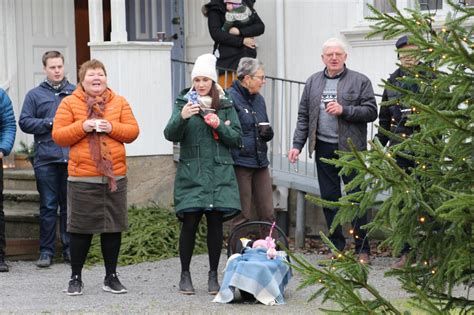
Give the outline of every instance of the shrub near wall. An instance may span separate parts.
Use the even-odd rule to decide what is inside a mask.
[[[178,245],[180,230],[180,223],[176,217],[173,210],[161,208],[156,205],[152,205],[142,208],[132,206],[129,210],[129,227],[128,231],[122,234],[122,244],[119,257],[119,265],[127,265],[139,263],[147,261],[154,261],[179,256]],[[88,257],[87,264],[95,264],[102,261],[102,256],[100,248],[100,236],[95,234]],[[207,229],[205,222],[199,225],[194,254],[200,254],[208,252],[205,237]]]

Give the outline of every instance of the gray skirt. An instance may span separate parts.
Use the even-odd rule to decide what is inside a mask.
[[[111,192],[108,187],[108,184],[68,181],[67,204],[67,231],[73,233],[89,234],[102,233],[110,233],[121,232],[127,230],[128,226],[127,197],[127,178],[123,178],[117,181],[117,191]]]

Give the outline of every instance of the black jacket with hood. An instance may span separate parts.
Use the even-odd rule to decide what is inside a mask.
[[[240,32],[239,36],[230,34],[222,29],[225,22],[226,6],[222,0],[212,0],[204,5],[202,10],[204,15],[208,17],[208,26],[210,34],[214,42],[213,52],[217,58],[217,67],[227,69],[236,70],[240,59],[244,57],[256,58],[257,53],[256,49],[252,49],[244,45],[243,42],[245,37],[255,37],[264,34],[265,26],[254,9],[255,0],[243,0],[243,4],[247,5],[252,12],[251,20],[240,27],[236,26]]]

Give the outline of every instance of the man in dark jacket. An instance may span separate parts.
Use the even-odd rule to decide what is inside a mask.
[[[315,150],[318,179],[322,199],[330,201],[336,201],[342,196],[340,182],[339,169],[332,165],[321,161],[321,158],[332,159],[338,158],[335,150],[350,151],[347,139],[351,139],[358,150],[366,150],[367,136],[367,123],[374,121],[377,117],[377,107],[373,90],[370,80],[364,75],[346,68],[345,63],[347,56],[344,45],[340,40],[333,38],[324,42],[321,58],[326,67],[323,71],[313,74],[307,81],[301,99],[298,112],[297,124],[293,140],[293,147],[287,155],[291,163],[295,163],[308,138],[309,141],[309,156]],[[359,255],[359,260],[364,263],[370,263],[369,259],[370,249],[365,232],[358,227],[366,223],[366,216],[353,222],[353,235],[355,239],[356,251]],[[329,237],[338,250],[342,251],[345,246],[345,238],[340,225]],[[328,227],[331,226],[337,210],[323,207]],[[356,174],[341,177],[345,185],[352,180]]]
[[[203,13],[208,19],[208,26],[210,34],[214,42],[213,52],[217,59],[217,66],[220,70],[219,84],[224,88],[229,87],[232,81],[232,76],[227,77],[226,73],[220,69],[236,70],[240,59],[244,57],[256,58],[257,54],[255,37],[262,35],[265,29],[265,25],[260,18],[254,8],[255,0],[234,1],[240,2],[249,8],[250,15],[245,23],[236,23],[229,31],[225,31],[223,27],[226,21],[226,4],[224,0],[212,0],[203,7]]]
[[[413,133],[414,127],[405,125],[408,117],[411,113],[411,108],[405,108],[397,101],[404,96],[401,92],[391,89],[384,88],[382,99],[383,102],[392,101],[396,101],[394,105],[380,107],[379,120],[380,127],[387,131],[390,131],[403,138],[407,137]],[[400,67],[390,75],[388,82],[393,85],[401,89],[411,91],[416,93],[419,89],[419,86],[415,84],[409,84],[400,79],[411,75],[409,70],[419,62],[413,55],[413,51],[417,46],[408,43],[408,36],[403,36],[396,42],[396,46],[398,53],[398,57],[400,61]],[[389,139],[389,137],[379,132],[376,136],[384,146],[388,144],[391,146],[398,142],[394,139]],[[398,158],[397,162],[401,167],[406,168],[414,166],[413,162],[403,158]]]
[[[69,245],[69,236],[66,230],[67,206],[66,202],[67,184],[67,167],[69,155],[69,149],[60,147],[54,143],[51,135],[54,117],[57,109],[63,98],[71,94],[75,88],[64,76],[64,57],[59,51],[48,51],[43,56],[42,60],[46,79],[37,87],[28,92],[25,98],[19,121],[20,129],[26,133],[34,134],[34,166],[37,188],[40,195],[40,256],[36,264],[40,267],[49,267],[55,254],[56,225],[58,205],[60,209],[60,232],[63,249],[63,257],[65,262],[70,262]]]
[[[4,156],[7,156],[11,151],[15,140],[16,132],[16,123],[11,100],[3,89],[0,89],[0,167],[3,164],[2,160]],[[5,249],[6,245],[5,226],[3,203],[3,167],[0,168],[0,272],[8,272],[9,268],[5,261]]]
[[[391,105],[381,107],[379,115],[379,122],[380,128],[389,131],[402,138],[406,138],[413,134],[415,126],[406,126],[407,119],[412,113],[412,109],[405,106],[398,101],[404,96],[402,92],[389,88],[385,88],[382,97],[383,102],[393,101],[395,103]],[[403,36],[397,40],[396,45],[400,67],[389,76],[388,83],[400,89],[417,93],[419,90],[418,84],[404,82],[403,78],[413,76],[410,70],[419,62],[413,53],[417,46],[409,43],[407,36]],[[403,268],[407,262],[410,246],[406,243],[401,252],[401,257],[390,267],[395,268]],[[397,164],[408,173],[415,167],[415,161],[398,156],[396,158]],[[387,145],[392,146],[400,142],[394,138],[390,138],[379,131],[376,136],[384,147]]]

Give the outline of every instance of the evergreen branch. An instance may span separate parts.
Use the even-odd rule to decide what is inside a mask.
[[[425,105],[415,100],[411,99],[409,102],[410,106],[414,107],[425,112],[430,114],[440,119],[444,122],[448,124],[450,126],[456,129],[458,129],[465,132],[470,132],[469,130],[462,127],[457,124],[445,114],[435,109]]]

